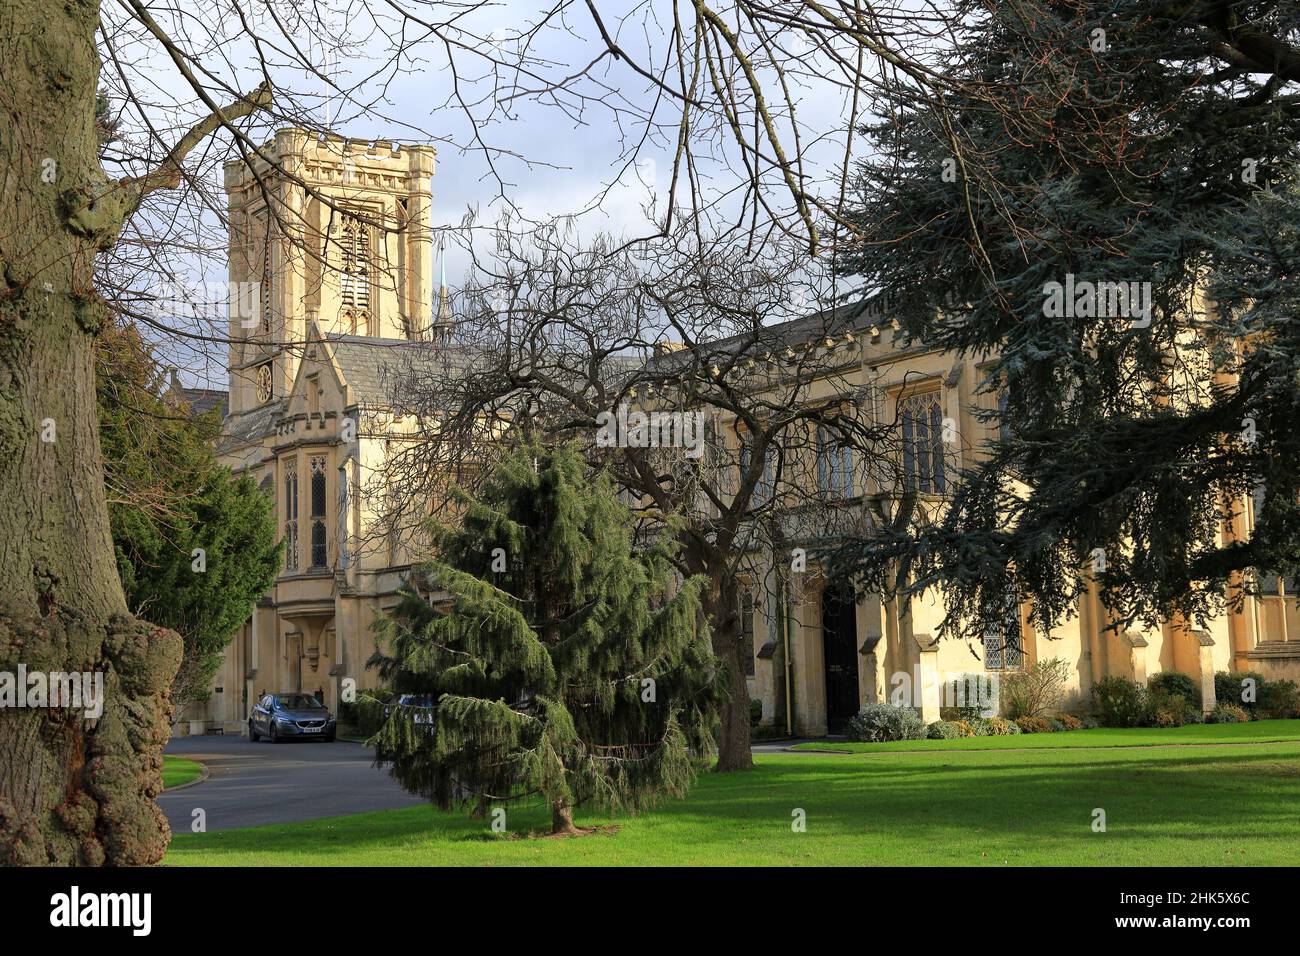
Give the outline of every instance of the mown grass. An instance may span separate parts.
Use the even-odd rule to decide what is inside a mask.
[[[1175,728],[1112,728],[1007,736],[962,738],[949,740],[917,740],[880,743],[850,742],[811,742],[794,745],[791,749],[798,751],[827,751],[843,753],[869,753],[895,751],[940,751],[1079,748],[1126,746],[1166,746],[1184,744],[1205,745],[1284,741],[1300,739],[1300,720],[1262,720],[1237,724],[1196,724]]]
[[[612,819],[596,814],[578,814],[579,825],[615,824],[617,831],[562,839],[524,836],[547,828],[548,815],[540,805],[509,808],[507,835],[491,834],[487,821],[420,807],[251,829],[175,836],[165,864],[181,866],[413,865],[1297,865],[1300,859],[1300,740],[1254,744],[1240,726],[1268,735],[1284,732],[1257,724],[1216,728],[1233,738],[1150,730],[1167,742],[1222,743],[1226,746],[1158,747],[1153,736],[1142,746],[1056,747],[985,751],[950,746],[941,752],[759,755],[753,772],[703,775],[687,800],[668,802],[641,816]],[[1093,831],[1096,809],[1105,810],[1106,832]],[[797,810],[806,818],[806,833],[791,829]],[[1042,735],[1043,741],[1095,732]],[[1300,738],[1300,722],[1292,721],[1289,735]]]
[[[202,773],[202,765],[196,762],[188,759],[168,755],[164,755],[162,774],[164,789],[170,789],[190,782],[200,777]]]

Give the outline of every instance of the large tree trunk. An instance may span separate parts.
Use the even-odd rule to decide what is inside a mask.
[[[153,799],[161,788],[161,750],[168,736],[170,706],[167,690],[181,658],[179,637],[129,616],[114,561],[104,489],[91,348],[108,312],[92,288],[94,253],[113,242],[130,203],[109,191],[97,158],[94,110],[99,61],[94,44],[99,4],[90,1],[6,0],[0,15],[0,134],[4,203],[0,205],[0,538],[0,672],[102,671],[105,707],[96,721],[69,707],[0,709],[0,864],[150,864],[165,852],[170,829]]]
[[[571,807],[561,801],[552,805],[552,834],[571,834],[579,832],[573,823]]]
[[[740,644],[739,597],[734,578],[724,572],[714,577],[708,601],[707,611],[712,629],[712,644],[714,652],[726,667],[727,693],[720,706],[721,726],[718,757],[715,770],[725,772],[752,768],[753,764],[750,742],[750,709],[742,653],[752,653],[752,648],[742,648]]]

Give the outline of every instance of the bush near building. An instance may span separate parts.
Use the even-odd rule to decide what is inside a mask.
[[[1043,717],[1027,716],[1022,716],[1015,719],[1015,724],[1020,727],[1021,733],[1047,733],[1052,732],[1052,722],[1048,719]]]
[[[1286,719],[1300,717],[1300,688],[1292,681],[1266,681],[1261,685],[1260,700],[1260,712],[1263,717]]]
[[[1180,697],[1189,704],[1199,709],[1202,703],[1200,689],[1196,681],[1188,675],[1174,671],[1166,671],[1154,675],[1148,679],[1147,686],[1149,691],[1153,696]]]
[[[1165,672],[1152,676],[1145,687],[1125,678],[1112,676],[1100,680],[1094,690],[1100,725],[1108,727],[1175,727],[1202,721],[1202,699],[1195,681],[1187,675],[1176,672]],[[1271,681],[1254,672],[1218,672],[1215,676],[1216,707],[1214,713],[1220,714],[1211,722],[1232,722],[1239,713],[1252,720],[1264,718],[1285,719],[1300,716],[1300,690],[1293,681]]]
[[[1169,670],[1152,676],[1145,686],[1119,676],[1104,677],[1095,685],[1096,716],[1081,717],[1054,709],[1059,703],[1063,661],[1054,659],[1002,680],[1002,700],[1007,717],[959,718],[955,709],[942,708],[941,719],[924,726],[913,709],[884,704],[868,704],[850,724],[850,734],[855,740],[877,742],[912,739],[958,739],[969,736],[995,736],[1060,732],[1101,727],[1120,728],[1174,728],[1197,723],[1232,723],[1265,718],[1286,719],[1300,717],[1300,688],[1293,681],[1269,681],[1252,672],[1219,672],[1215,677],[1217,705],[1211,714],[1203,716],[1200,689],[1192,676]],[[1236,703],[1249,679],[1254,681],[1252,699]]]
[[[1129,679],[1117,676],[1106,676],[1097,681],[1093,690],[1099,723],[1104,727],[1135,727],[1146,726],[1150,716],[1150,699],[1146,688]]]
[[[1258,706],[1259,689],[1264,683],[1264,677],[1257,672],[1245,671],[1218,671],[1214,677],[1216,703],[1231,703],[1249,714]]]
[[[1206,723],[1215,724],[1242,723],[1248,722],[1250,718],[1242,707],[1229,703],[1218,703],[1210,714],[1206,715]]]
[[[424,732],[414,733],[410,715],[395,709],[372,739],[376,758],[407,791],[427,798],[439,808],[477,811],[542,798],[552,810],[552,834],[575,834],[574,808],[634,813],[668,797],[683,798],[704,762],[713,756],[721,684],[703,615],[704,578],[673,579],[678,544],[669,537],[644,550],[633,548],[634,519],[606,473],[591,471],[575,446],[546,447],[528,442],[498,461],[473,496],[461,494],[463,517],[436,533],[437,558],[422,571],[428,591],[443,590],[450,599],[433,605],[410,583],[390,616],[379,620],[380,645],[370,662],[385,684],[435,701]]]
[[[977,736],[974,728],[965,720],[940,720],[931,723],[927,728],[926,737],[930,739],[956,739]]]
[[[1036,661],[1023,671],[1008,673],[1002,677],[1000,691],[1003,708],[1007,716],[1013,719],[1024,717],[1041,718],[1057,710],[1063,697],[1064,687],[1070,668],[1069,663],[1060,657]]]
[[[921,718],[913,708],[880,702],[865,704],[856,716],[850,719],[848,726],[848,735],[855,740],[871,742],[884,742],[898,740],[917,740],[926,738],[926,727]]]
[[[1022,732],[1018,724],[1001,717],[990,717],[979,722],[975,728],[976,736],[1005,736],[1018,735]]]

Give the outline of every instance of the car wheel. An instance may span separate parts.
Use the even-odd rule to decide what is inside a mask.
[[[257,743],[260,739],[260,735],[256,732],[254,723],[250,718],[248,726],[249,736],[250,742]]]
[[[335,742],[336,738],[335,733],[331,733],[323,737],[325,742]]]

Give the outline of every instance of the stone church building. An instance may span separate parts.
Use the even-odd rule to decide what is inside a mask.
[[[410,564],[409,541],[376,529],[378,513],[360,491],[406,434],[401,417],[388,408],[389,376],[398,368],[447,362],[451,351],[437,348],[447,303],[434,290],[433,234],[429,218],[435,151],[430,147],[313,137],[296,130],[280,130],[264,148],[276,157],[281,171],[252,173],[240,162],[226,167],[230,239],[230,282],[259,284],[257,314],[231,316],[228,408],[218,446],[219,460],[236,471],[247,471],[275,501],[275,516],[286,548],[282,573],[230,645],[201,717],[209,730],[240,731],[253,701],[262,692],[316,691],[336,711],[346,677],[366,687],[364,664],[374,647],[370,624],[390,603]]]
[[[375,647],[371,623],[391,606],[417,551],[404,533],[385,527],[381,499],[368,485],[411,434],[411,423],[388,405],[392,375],[404,367],[453,376],[462,363],[448,341],[446,288],[435,288],[431,195],[435,150],[312,136],[282,129],[268,145],[283,171],[256,176],[238,162],[226,169],[230,227],[230,281],[260,284],[258,314],[233,316],[230,326],[228,409],[219,446],[221,462],[250,474],[271,497],[286,551],[283,571],[230,645],[208,702],[186,716],[202,719],[207,730],[241,731],[260,692],[318,692],[336,713],[345,682],[371,686],[364,664]],[[1026,605],[1009,605],[1004,628],[979,647],[931,641],[942,614],[941,595],[926,593],[904,606],[868,594],[845,600],[823,581],[815,567],[788,574],[780,556],[758,554],[742,600],[742,629],[750,646],[748,689],[769,726],[806,736],[838,731],[863,702],[890,698],[902,674],[911,682],[914,703],[928,720],[938,718],[939,684],[946,676],[1015,670],[1047,656],[1065,658],[1071,669],[1067,689],[1072,707],[1086,710],[1093,683],[1111,673],[1142,681],[1160,670],[1178,670],[1198,680],[1212,702],[1215,670],[1252,669],[1271,677],[1300,678],[1300,620],[1283,584],[1201,631],[1171,621],[1155,629],[1115,633],[1095,593],[1085,595],[1074,618],[1056,635],[1034,634]],[[793,347],[834,350],[838,382],[877,395],[878,407],[863,411],[901,421],[921,492],[939,502],[963,455],[976,454],[986,423],[977,418],[979,363],[923,348],[897,348],[883,309],[868,310],[832,340],[818,324],[801,345],[798,321],[787,329]],[[859,508],[869,491],[852,456],[828,447],[817,451],[816,480],[824,499]],[[938,422],[955,421],[962,438],[955,450],[936,453]],[[1248,508],[1220,531],[1226,537],[1249,535]],[[827,402],[829,386],[811,382],[807,401]]]

